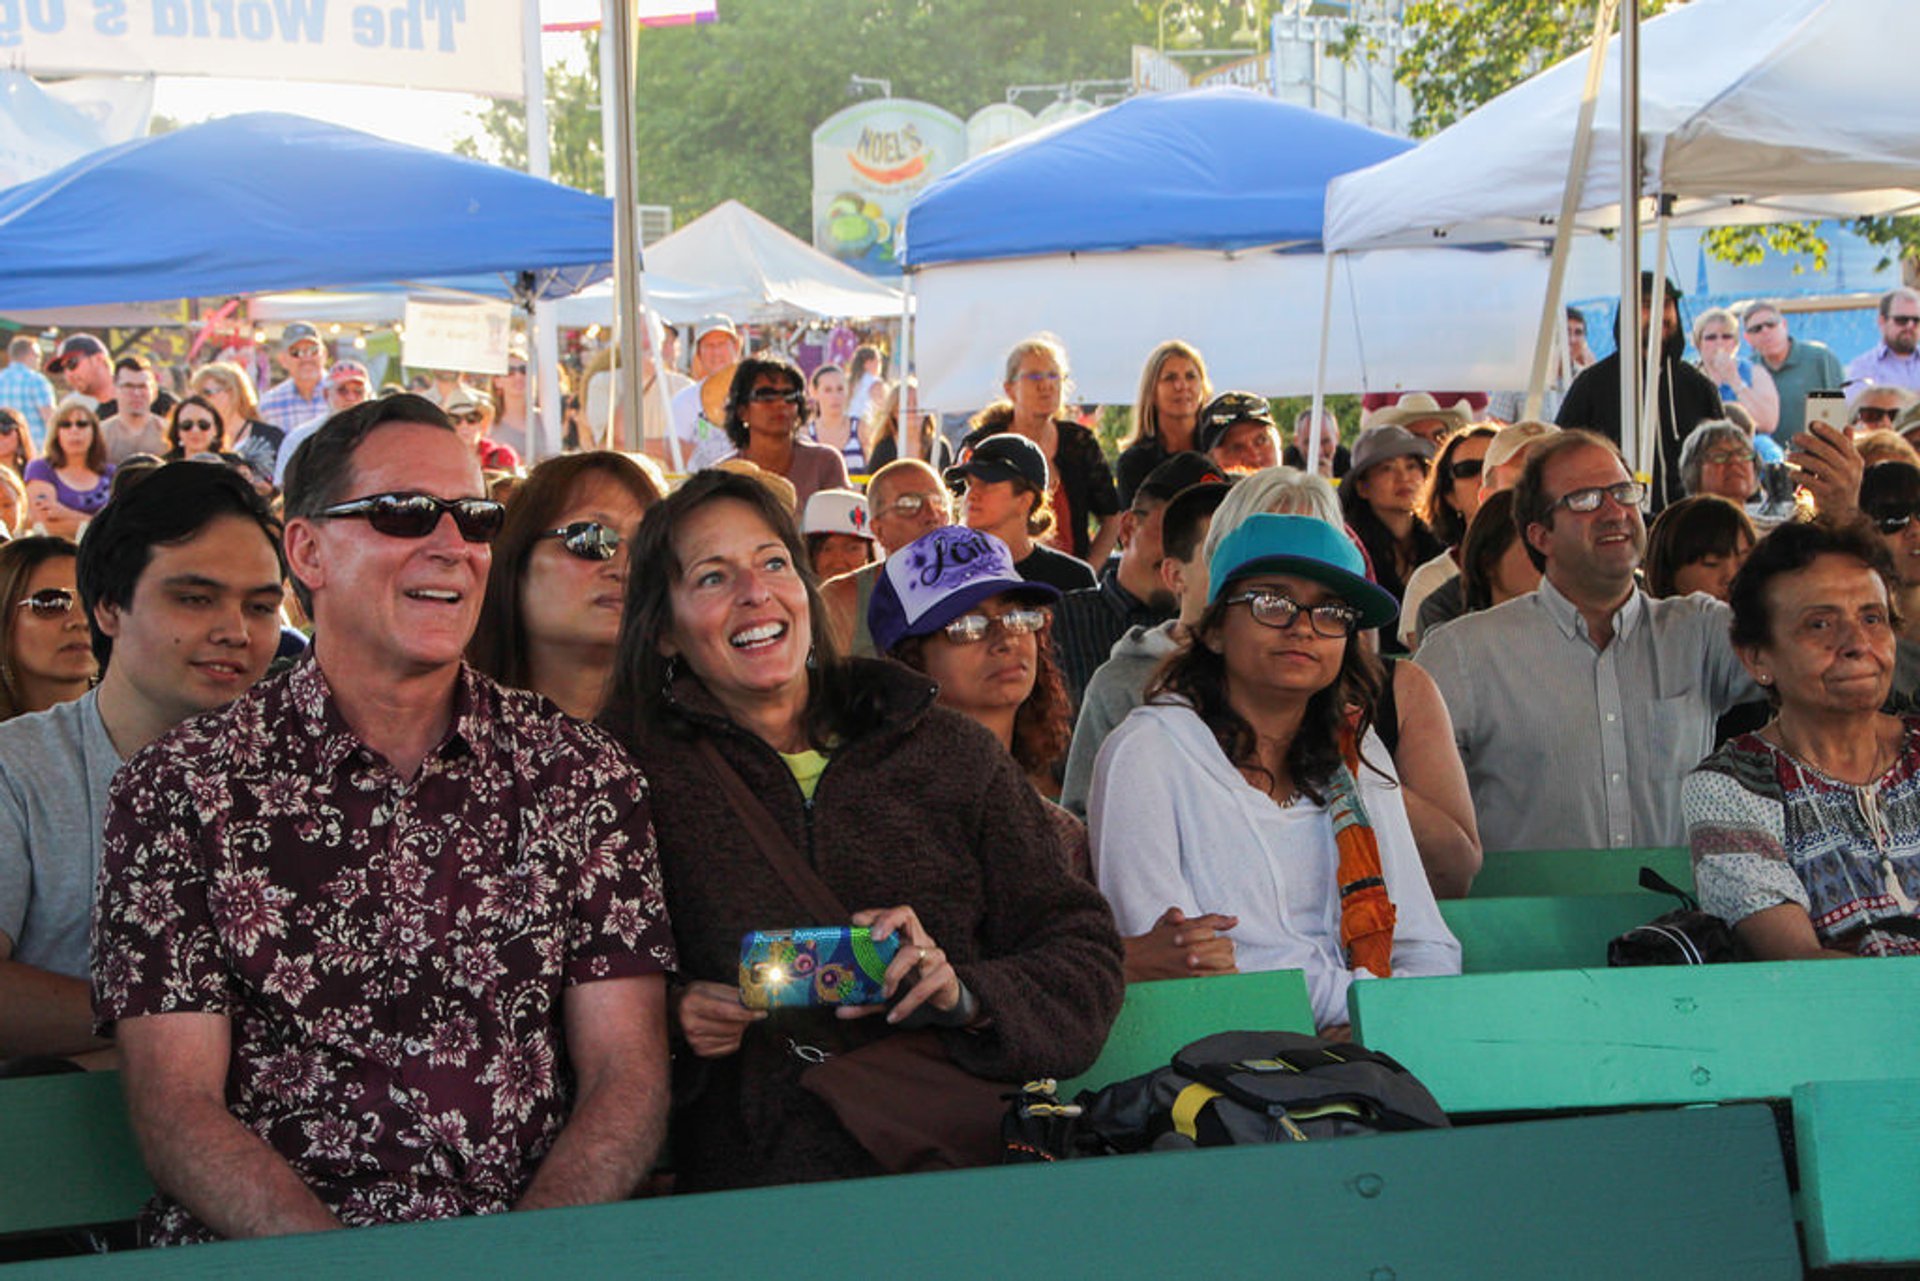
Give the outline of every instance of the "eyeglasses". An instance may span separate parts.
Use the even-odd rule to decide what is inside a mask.
[[[1890,315],[1886,317],[1888,323],[1897,326],[1903,326],[1920,324],[1920,315]]]
[[[951,504],[944,496],[930,494],[908,493],[901,495],[877,512],[876,516],[895,514],[907,517],[917,516],[923,509],[930,509],[943,518],[951,513]]]
[[[1033,385],[1058,384],[1061,380],[1061,374],[1057,371],[1030,371],[1018,374],[1018,381]]]
[[[1456,481],[1476,478],[1482,475],[1484,467],[1484,459],[1477,458],[1452,461],[1448,466],[1447,471],[1451,478]]]
[[[1626,481],[1611,485],[1578,489],[1560,497],[1551,506],[1565,506],[1569,511],[1585,514],[1598,510],[1604,498],[1610,497],[1621,507],[1637,508],[1646,497],[1647,486],[1635,481]]]
[[[506,372],[508,376],[519,375],[525,375],[528,367],[524,364],[510,364]]]
[[[81,418],[76,416],[57,420],[55,424],[56,428],[73,427],[91,427],[95,424],[91,418]]]
[[[499,533],[504,517],[504,506],[496,501],[478,498],[446,499],[424,493],[387,493],[346,501],[323,509],[317,516],[324,518],[364,518],[375,531],[388,536],[405,539],[422,539],[432,534],[445,514],[452,514],[461,537],[468,542],[488,543]]]
[[[1855,414],[1856,419],[1865,423],[1892,423],[1898,416],[1900,411],[1892,408],[1869,406],[1856,407]]]
[[[1723,449],[1706,452],[1702,457],[1704,463],[1714,465],[1729,466],[1743,464],[1750,464],[1756,459],[1752,450]]]
[[[8,419],[0,418],[0,435],[12,435],[18,430],[17,425],[12,421]]]
[[[1748,334],[1760,333],[1777,327],[1780,322],[1775,319],[1758,321],[1748,324],[1745,329]]]
[[[218,423],[209,419],[197,418],[177,419],[176,428],[179,432],[197,431],[206,432],[215,432],[218,428]]]
[[[785,390],[769,387],[761,387],[753,390],[746,398],[748,403],[762,405],[785,403],[798,407],[806,402],[806,393],[799,389]]]
[[[1731,333],[1707,333],[1700,336],[1700,342],[1726,342],[1737,341],[1738,335]]]
[[[539,538],[558,538],[567,552],[581,559],[593,561],[607,561],[613,557],[621,544],[623,538],[617,531],[592,521],[577,521],[562,527],[541,532]]]
[[[482,420],[483,416],[480,410],[462,409],[449,412],[449,418],[455,423],[476,423]]]
[[[51,619],[69,614],[75,605],[75,594],[72,590],[63,588],[45,588],[34,592],[17,603],[18,608],[29,609],[36,618]]]
[[[1882,508],[1869,514],[1875,525],[1882,534],[1891,536],[1900,532],[1906,528],[1916,515],[1920,515],[1920,505],[1904,509],[1892,508]]]
[[[1029,635],[1040,631],[1048,621],[1048,614],[1044,610],[1036,608],[1016,608],[996,617],[977,612],[963,615],[948,622],[943,629],[949,640],[960,645],[985,641],[996,626],[1011,636]]]
[[[1254,621],[1278,630],[1288,630],[1302,613],[1306,613],[1312,632],[1322,637],[1332,639],[1349,637],[1358,629],[1360,612],[1348,605],[1332,601],[1308,608],[1281,592],[1265,589],[1255,589],[1237,596],[1225,598],[1222,603],[1229,606],[1247,603]]]
[[[303,342],[295,344],[288,349],[288,356],[295,358],[309,358],[321,354],[321,346],[316,342]]]

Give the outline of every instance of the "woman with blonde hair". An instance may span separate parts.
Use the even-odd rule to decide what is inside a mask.
[[[286,434],[282,427],[259,420],[258,396],[251,376],[238,363],[219,361],[201,367],[191,376],[190,393],[208,401],[220,415],[224,429],[225,449],[241,456],[256,490],[264,495],[271,495],[279,448]]]
[[[1053,477],[1050,498],[1057,525],[1051,541],[1060,550],[1095,565],[1102,564],[1117,544],[1121,506],[1104,453],[1092,433],[1063,413],[1072,389],[1066,353],[1058,338],[1041,333],[1016,344],[1007,356],[1003,386],[1006,398],[989,406],[975,419],[979,424],[962,443],[962,455],[988,435],[1006,431],[1021,435],[1040,447]],[[1090,521],[1098,527],[1090,537],[1088,530]]]
[[[1693,331],[1694,345],[1699,354],[1698,367],[1716,386],[1724,406],[1738,404],[1752,416],[1757,434],[1771,435],[1779,422],[1780,398],[1773,378],[1763,363],[1756,363],[1740,357],[1741,325],[1730,310],[1711,307],[1696,318]]]
[[[1213,393],[1203,358],[1195,348],[1181,340],[1169,340],[1156,347],[1146,361],[1134,410],[1132,432],[1124,441],[1115,468],[1120,506],[1129,507],[1134,493],[1147,474],[1173,454],[1198,449],[1198,415]]]

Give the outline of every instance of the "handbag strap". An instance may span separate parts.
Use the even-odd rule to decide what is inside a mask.
[[[753,842],[803,908],[816,915],[821,925],[848,921],[852,915],[829,886],[807,862],[760,799],[708,737],[701,737],[695,745]]]

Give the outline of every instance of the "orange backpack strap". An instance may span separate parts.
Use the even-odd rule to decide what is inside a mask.
[[[1341,914],[1341,937],[1351,969],[1364,968],[1378,977],[1390,977],[1396,912],[1385,886],[1378,843],[1360,798],[1356,777],[1360,764],[1356,738],[1349,729],[1342,733],[1342,764],[1331,783],[1329,805],[1338,855],[1338,880]]]

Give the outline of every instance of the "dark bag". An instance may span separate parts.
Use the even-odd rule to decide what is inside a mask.
[[[1020,1087],[982,1079],[953,1063],[937,1031],[896,1030],[858,1049],[832,1055],[801,1074],[800,1086],[828,1104],[841,1124],[889,1174],[993,1164],[1001,1153],[1000,1131],[1007,1101]],[[852,914],[825,881],[809,866],[755,794],[710,741],[701,738],[697,747],[757,847],[797,900],[823,924],[849,920]]]
[[[1661,915],[1648,924],[1631,929],[1609,941],[1606,962],[1611,967],[1724,963],[1746,959],[1745,951],[1725,920],[1700,911],[1697,898],[1677,887],[1649,867],[1641,867],[1638,880],[1641,887],[1678,898],[1682,908]]]
[[[1391,1057],[1356,1044],[1332,1042],[1287,1032],[1224,1032],[1191,1043],[1176,1054],[1170,1066],[1081,1094],[1069,1105],[1030,1085],[1011,1110],[1003,1134],[1007,1162],[1048,1161],[1091,1155],[1316,1139],[1450,1126],[1447,1116],[1423,1085]]]

